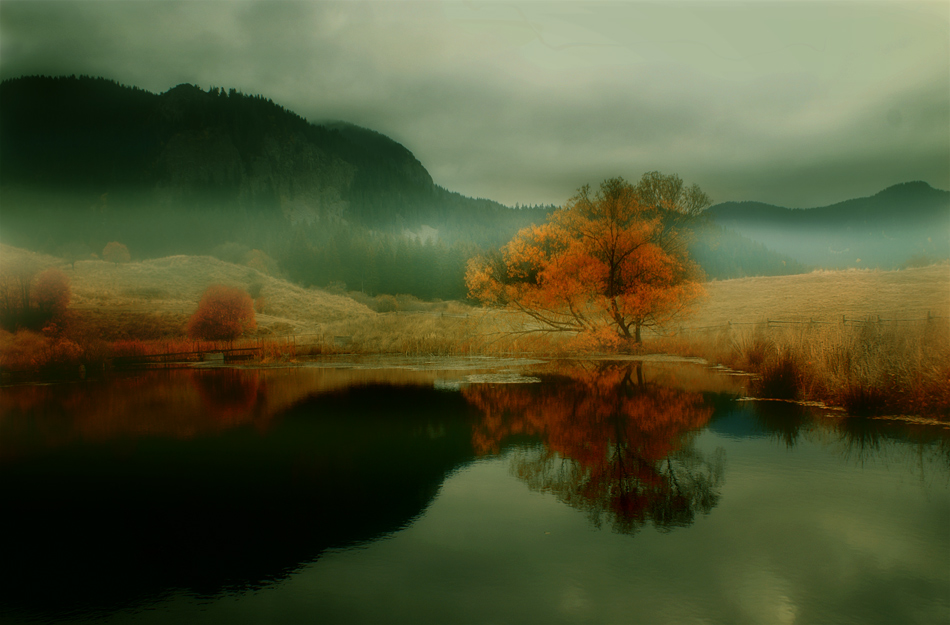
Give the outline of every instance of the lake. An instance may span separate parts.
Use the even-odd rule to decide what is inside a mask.
[[[930,623],[950,621],[950,433],[945,425],[907,420],[860,419],[791,403],[747,400],[746,377],[670,359],[557,361],[475,359],[337,358],[283,368],[203,368],[145,371],[74,383],[8,386],[0,389],[1,621],[19,622],[190,623]]]

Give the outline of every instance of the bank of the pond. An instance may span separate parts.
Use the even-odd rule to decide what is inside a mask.
[[[656,337],[622,351],[602,353],[574,350],[570,341],[547,336],[543,337],[469,331],[483,329],[459,324],[460,319],[441,319],[441,326],[422,328],[403,319],[379,319],[359,332],[249,339],[226,343],[192,341],[187,339],[106,341],[86,340],[26,331],[0,334],[0,372],[3,384],[96,377],[115,370],[248,364],[293,364],[343,355],[370,357],[504,357],[605,359],[689,357],[755,376],[749,392],[755,397],[820,402],[860,416],[907,415],[950,421],[950,354],[947,323],[933,323],[910,326],[867,325],[858,329],[832,326],[788,327],[777,330],[766,325],[733,328],[712,335]]]

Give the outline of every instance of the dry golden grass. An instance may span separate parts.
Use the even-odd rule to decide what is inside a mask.
[[[533,335],[521,336],[509,333],[509,314],[469,307],[456,303],[450,307],[451,312],[385,313],[338,322],[325,326],[324,342],[330,350],[360,353],[390,353],[412,355],[448,355],[542,353],[559,353],[565,351],[558,347],[561,341]]]
[[[865,323],[806,323],[794,325],[740,325],[679,337],[660,337],[647,342],[646,349],[699,357],[737,369],[757,374],[753,392],[760,397],[816,401],[845,408],[852,415],[924,415],[943,419],[950,418],[950,319],[935,318],[929,321]]]
[[[60,259],[4,245],[0,247],[0,268],[29,262],[38,269],[54,266],[62,268],[70,279],[72,290],[72,309],[79,314],[99,319],[98,326],[173,325],[177,327],[194,312],[204,290],[211,284],[223,284],[243,288],[254,296],[258,304],[258,324],[264,335],[321,332],[323,324],[374,314],[371,310],[350,298],[315,289],[306,289],[281,279],[269,276],[249,267],[228,263],[208,256],[176,256],[139,262],[117,264],[99,260],[77,261],[72,265]],[[139,338],[158,338],[156,332],[163,336],[167,333],[162,329]],[[164,321],[157,320],[157,316],[169,317]]]
[[[851,270],[839,271],[818,271],[807,274],[771,277],[744,278],[706,283],[708,295],[690,319],[682,322],[683,326],[711,326],[764,321],[768,319],[838,321],[844,316],[851,320],[879,316],[885,319],[924,319],[929,313],[935,316],[950,316],[950,264],[940,264],[927,267],[894,271]]]
[[[824,271],[792,276],[740,279],[708,283],[708,296],[690,319],[646,341],[645,350],[704,357],[708,361],[759,374],[755,391],[759,396],[819,401],[846,408],[851,414],[906,414],[950,418],[950,264],[897,271]],[[767,324],[768,320],[819,322],[795,324]],[[855,323],[881,319],[882,323]]]
[[[165,258],[132,263],[114,264],[103,261],[78,261],[71,276],[76,305],[136,305],[154,307],[159,304],[168,309],[178,308],[187,313],[193,311],[205,289],[212,284],[222,284],[243,288],[258,299],[263,298],[263,313],[265,317],[293,320],[302,329],[318,324],[371,313],[369,309],[349,298],[314,289],[305,289],[281,279],[266,275],[252,268],[228,263],[208,256],[174,256]]]

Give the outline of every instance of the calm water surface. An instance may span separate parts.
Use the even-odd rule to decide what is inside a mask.
[[[531,363],[483,360],[328,362],[288,369],[222,369],[157,371],[73,384],[0,388],[0,572],[0,618],[4,623],[47,622],[647,623],[950,623],[950,437],[945,426],[833,416],[786,403],[741,401],[745,381],[692,364],[645,361]]]

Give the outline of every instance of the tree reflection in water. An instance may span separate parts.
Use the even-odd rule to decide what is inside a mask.
[[[642,363],[608,363],[568,365],[539,384],[497,385],[474,385],[463,389],[464,397],[484,413],[472,432],[476,453],[497,453],[506,440],[520,436],[539,437],[543,446],[523,447],[513,453],[512,470],[534,490],[551,493],[566,504],[588,513],[595,526],[607,523],[617,532],[633,533],[649,521],[660,530],[691,524],[697,513],[708,513],[718,503],[725,453],[720,449],[707,458],[692,446],[693,434],[708,422],[714,409],[701,395],[644,382]]]
[[[260,376],[253,372],[250,376],[245,370],[235,369],[224,369],[214,371],[190,370],[191,382],[197,391],[207,414],[219,423],[227,425],[237,425],[253,418],[253,409],[257,402]]]

